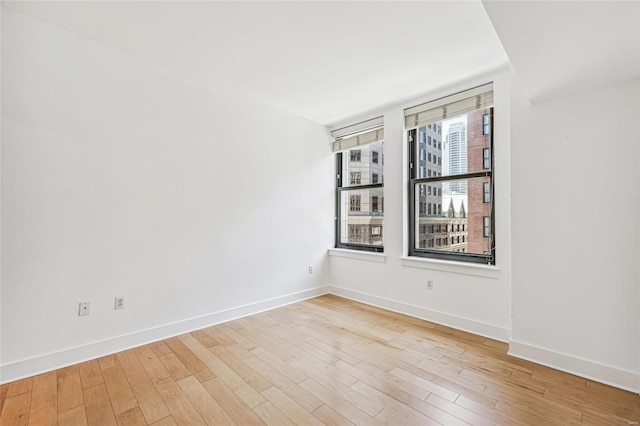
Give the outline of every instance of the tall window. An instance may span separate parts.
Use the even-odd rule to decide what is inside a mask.
[[[383,251],[383,195],[384,178],[383,171],[384,139],[383,118],[375,119],[332,131],[334,152],[336,152],[336,247],[379,252]]]
[[[404,110],[409,153],[409,255],[488,264],[495,264],[492,150],[493,136],[493,96],[492,83]],[[442,160],[431,165],[425,174],[422,164],[423,151],[434,151]],[[432,147],[421,141],[423,132],[432,142]],[[434,229],[438,232],[435,246],[424,243],[435,238]],[[422,208],[425,202],[428,209]]]
[[[357,185],[361,184],[361,172],[351,172],[350,175],[350,183],[353,185]]]

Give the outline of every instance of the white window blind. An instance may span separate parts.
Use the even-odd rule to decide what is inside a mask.
[[[449,118],[458,116],[481,109],[487,108],[493,106],[493,84],[489,83],[472,89],[426,103],[405,109],[405,128],[410,129],[423,126]]]
[[[331,131],[333,139],[333,151],[336,152],[384,140],[384,128],[383,117],[378,117],[373,119]]]

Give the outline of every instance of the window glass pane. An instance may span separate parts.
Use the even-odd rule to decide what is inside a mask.
[[[460,179],[448,181],[415,184],[415,231],[414,249],[424,248],[441,251],[483,254],[491,251],[491,238],[484,237],[491,234],[484,217],[491,217],[491,202],[485,202],[485,187],[491,187],[490,177],[481,177],[470,179]]]
[[[342,172],[343,180],[343,187],[358,185],[366,185],[376,183],[383,183],[383,150],[384,142],[377,142],[346,151],[343,156],[343,168]],[[374,178],[378,180],[373,183]]]
[[[373,188],[369,189],[348,189],[340,191],[340,243],[349,244],[356,244],[377,245],[382,246],[383,242],[383,223],[384,201],[382,188]]]
[[[490,135],[485,133],[485,118],[490,112],[488,108],[440,121],[431,126],[422,127],[418,129],[419,134],[423,132],[434,140],[433,146],[423,142],[419,137],[416,156],[419,164],[417,179],[428,177],[428,170],[432,170],[432,176],[450,176],[458,174],[472,173],[484,170],[486,165],[484,149],[490,148],[491,142]],[[428,159],[436,157],[437,161],[422,161],[424,151]],[[460,193],[464,193],[464,187],[454,186]],[[422,166],[426,169],[423,173]]]

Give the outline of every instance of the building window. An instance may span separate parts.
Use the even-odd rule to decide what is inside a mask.
[[[407,126],[407,137],[409,144],[408,166],[409,178],[409,255],[467,262],[495,264],[495,236],[493,232],[493,177],[492,162],[493,126],[492,83],[471,90],[406,109],[405,115]],[[426,176],[420,173],[419,159],[424,157],[423,151],[428,149],[425,145],[417,143],[418,129],[430,126],[437,135],[432,138],[433,146],[441,150],[437,155],[427,153],[427,160],[430,160]],[[435,226],[445,238],[440,241],[436,240],[434,248],[420,244],[429,234],[423,232],[421,225],[430,220],[441,222]],[[420,214],[420,206],[423,201],[427,204],[428,215]],[[433,189],[425,194],[422,186]]]
[[[423,128],[419,129],[419,142],[421,143],[425,143],[426,141],[426,130],[423,126]]]
[[[382,210],[379,210],[379,197],[375,196],[373,196],[371,200],[372,202],[372,212],[377,212]]]
[[[491,167],[491,152],[490,148],[484,148],[483,151],[483,169],[487,170],[492,168]]]
[[[349,210],[353,212],[356,211],[361,211],[361,196],[359,195],[351,195],[350,198],[350,208]]]
[[[381,117],[332,131],[333,147],[336,157],[336,175],[335,247],[378,252],[384,252],[383,235],[384,147],[384,136],[383,119]]]
[[[361,184],[361,172],[351,172],[350,175],[350,184],[353,185],[357,185]]]
[[[483,203],[490,203],[491,199],[491,183],[489,182],[484,182],[483,185]]]

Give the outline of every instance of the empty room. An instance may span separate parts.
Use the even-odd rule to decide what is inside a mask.
[[[0,298],[0,425],[570,425],[639,425],[640,416],[640,2],[636,1],[470,1],[225,1],[1,1]]]

